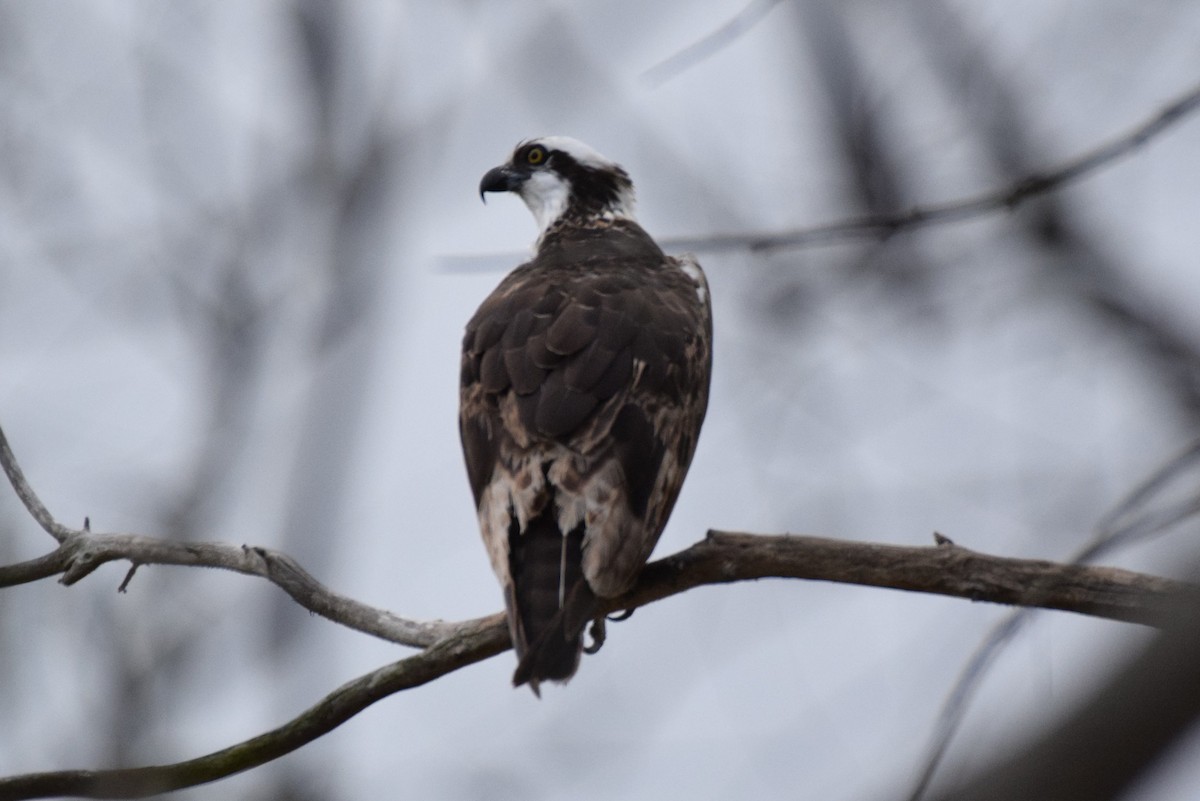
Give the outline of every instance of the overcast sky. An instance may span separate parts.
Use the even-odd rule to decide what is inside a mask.
[[[528,252],[536,226],[516,197],[477,198],[478,180],[524,137],[571,134],[622,164],[636,182],[641,223],[663,240],[786,230],[976,195],[1117,138],[1200,81],[1200,7],[1188,2],[759,2],[728,38],[671,67],[646,73],[738,17],[742,0],[673,2],[55,2],[0,2],[0,423],[48,508],[70,525],[283,548],[331,588],[408,617],[454,620],[498,612],[503,601],[478,536],[455,429],[460,330],[483,297]],[[1109,168],[1015,212],[873,240],[756,252],[696,249],[712,286],[716,330],[712,402],[697,456],[657,555],[683,549],[713,528],[928,545],[935,530],[977,551],[1062,561],[1089,542],[1106,512],[1194,440],[1200,423],[1199,119],[1189,119]],[[692,590],[618,622],[568,687],[513,691],[511,652],[380,703],[329,735],[270,766],[178,797],[522,799],[903,798],[917,775],[942,702],[968,657],[1007,610],[951,599],[791,580]],[[209,571],[148,566],[118,595],[126,567],[111,564],[71,589],[49,581],[0,592],[0,772],[148,764],[195,757],[279,725],[343,682],[408,653],[307,614],[263,581]],[[1045,612],[1001,655],[953,744],[937,781],[959,779],[1079,701],[1147,637],[1132,626]],[[1171,576],[1197,556],[1194,520],[1106,561]],[[1130,797],[1158,801],[1200,794],[1200,742],[1191,741]],[[35,557],[52,546],[10,493],[0,493],[0,564]]]

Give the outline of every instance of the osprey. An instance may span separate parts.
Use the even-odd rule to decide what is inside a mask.
[[[484,301],[466,326],[461,364],[460,435],[483,538],[504,593],[511,638],[519,659],[513,685],[529,683],[536,694],[542,680],[567,681],[578,668],[585,626],[594,619],[592,653],[604,638],[598,599],[615,597],[630,589],[662,533],[693,456],[707,405],[711,360],[711,307],[705,275],[692,257],[668,257],[634,219],[634,190],[626,171],[581,142],[566,137],[547,137],[518,144],[509,162],[485,173],[479,192],[515,192],[534,214],[539,230],[532,259],[513,270]]]

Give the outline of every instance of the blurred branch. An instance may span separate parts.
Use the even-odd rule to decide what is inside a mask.
[[[890,236],[900,231],[972,219],[997,211],[1010,211],[1031,199],[1059,189],[1093,173],[1146,144],[1200,108],[1200,83],[1169,103],[1152,116],[1121,136],[1082,154],[1051,170],[1030,173],[997,190],[944,203],[919,206],[897,213],[863,215],[824,225],[783,232],[736,234],[662,240],[664,247],[702,251],[743,250],[765,251],[838,241]]]
[[[1123,252],[1098,239],[1096,226],[1081,225],[1063,197],[1047,194],[1016,222],[1012,229],[1060,292],[1143,356],[1143,372],[1165,386],[1192,429],[1200,424],[1200,352],[1190,328],[1190,308],[1167,302],[1148,284],[1137,254]],[[971,23],[972,12],[951,0],[924,0],[903,5],[910,17],[909,26],[923,40],[917,48],[926,55],[951,104],[960,110],[982,152],[1006,180],[1024,175],[1041,165],[1043,148],[1034,135],[1036,114],[1028,107],[1029,92],[1013,81],[1012,70],[995,59],[992,37]]]
[[[1080,155],[1053,169],[1029,173],[996,190],[943,203],[912,207],[906,211],[891,213],[869,213],[826,224],[780,232],[720,234],[701,237],[667,237],[657,240],[665,250],[707,253],[748,250],[762,252],[863,239],[885,239],[899,232],[978,218],[997,211],[1010,211],[1030,200],[1050,193],[1096,172],[1143,146],[1200,109],[1200,84],[1197,84],[1125,134]],[[512,260],[526,257],[520,254],[443,255],[440,260],[447,272],[467,272],[508,268]]]
[[[871,93],[870,54],[877,45],[864,43],[853,33],[858,27],[848,4],[822,1],[797,4],[792,25],[798,49],[809,54],[816,80],[796,83],[794,90],[807,94],[822,91],[821,105],[826,107],[832,145],[846,179],[847,198],[856,214],[881,215],[912,205],[913,192],[904,167],[905,157],[898,152],[890,124],[879,103],[866,102]],[[921,253],[921,242],[913,237],[896,237],[869,245],[841,273],[846,280],[860,279],[865,274],[886,280],[888,294],[902,293],[914,300],[930,290],[930,274],[934,260]],[[778,310],[781,298],[801,290],[812,277],[799,274],[787,261],[777,264],[765,278],[767,302]]]
[[[1167,627],[1107,683],[1079,702],[1071,712],[1042,734],[1029,738],[1019,749],[974,776],[971,780],[937,795],[944,801],[995,801],[1030,798],[1099,801],[1120,798],[1153,765],[1178,745],[1200,717],[1200,686],[1195,679],[1200,663],[1200,615],[1194,603],[1175,610]]]
[[[292,721],[272,731],[203,757],[174,764],[127,769],[58,771],[0,779],[0,800],[68,795],[91,797],[141,797],[208,782],[269,762],[325,734],[381,698],[419,685],[510,648],[503,615],[456,623],[410,621],[330,592],[287,556],[266,549],[223,544],[170,541],[131,534],[99,534],[67,528],[53,520],[24,477],[0,429],[0,460],[18,496],[44,528],[62,533],[61,545],[49,555],[0,569],[0,588],[61,574],[64,585],[81,580],[107,561],[128,560],[133,565],[121,588],[140,564],[157,564],[215,567],[269,579],[309,610],[360,631],[426,650],[345,684]],[[773,577],[831,581],[960,597],[972,600],[1071,611],[1110,619],[1156,625],[1165,621],[1168,608],[1181,599],[1200,599],[1200,586],[1118,569],[996,557],[962,548],[939,536],[935,547],[909,547],[786,535],[776,536],[710,531],[704,540],[679,553],[647,565],[633,590],[603,603],[603,613],[640,607],[700,586]]]
[[[1200,492],[1188,492],[1182,501],[1164,503],[1161,497],[1175,483],[1182,483],[1183,472],[1200,462],[1200,440],[1152,474],[1105,516],[1099,525],[1097,536],[1070,560],[1071,565],[1086,564],[1115,549],[1151,537],[1200,512]],[[961,671],[941,709],[929,747],[908,801],[920,801],[925,795],[970,705],[996,658],[1037,611],[1033,608],[1026,607],[1013,610],[988,633]]]
[[[211,754],[184,762],[130,769],[58,771],[23,775],[0,779],[0,801],[65,796],[100,798],[138,798],[190,787],[224,778],[277,759],[331,731],[377,701],[402,690],[419,686],[464,666],[486,659],[509,648],[509,634],[501,614],[457,625],[453,635],[442,639],[422,652],[366,674],[347,683],[283,726]]]
[[[641,78],[651,86],[658,86],[675,77],[715,54],[730,44],[764,18],[769,11],[783,0],[753,0],[737,14],[737,15],[715,30],[643,72]]]

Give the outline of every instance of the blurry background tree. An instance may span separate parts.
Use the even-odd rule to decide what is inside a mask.
[[[335,589],[414,618],[467,619],[501,605],[477,535],[454,428],[460,326],[534,235],[519,203],[477,204],[477,179],[521,138],[550,132],[578,136],[627,166],[638,185],[647,229],[696,248],[712,280],[717,319],[715,392],[697,460],[659,554],[681,549],[710,527],[925,544],[934,529],[980,551],[1066,561],[1094,537],[1109,509],[1195,439],[1200,408],[1199,134],[1191,119],[1094,177],[1005,213],[878,238],[758,250],[703,241],[714,234],[770,233],[974,195],[1056,165],[1147,118],[1200,79],[1200,7],[1178,0],[1081,6],[1066,2],[622,2],[588,6],[534,3],[26,2],[0,4],[0,417],[31,481],[60,520],[180,539],[226,540],[281,548]],[[944,695],[1003,608],[843,587],[777,582],[692,592],[637,615],[569,686],[540,702],[507,689],[510,662],[495,659],[374,707],[335,733],[265,768],[177,797],[340,798],[408,792],[434,798],[890,797],[917,781]],[[124,567],[112,564],[68,591],[45,581],[0,592],[0,772],[160,763],[213,750],[279,724],[346,679],[398,657],[398,649],[313,618],[268,585],[210,571],[147,567],[117,596]],[[959,781],[1096,689],[1148,635],[1132,626],[1043,613],[996,660],[932,784]],[[1105,557],[1130,568],[1179,577],[1198,556],[1196,519],[1179,515],[1164,537]],[[1200,788],[1194,736],[1128,797],[1185,798]],[[14,497],[0,492],[0,565],[31,559],[48,547]],[[1195,497],[1192,463],[1182,463],[1155,503]]]

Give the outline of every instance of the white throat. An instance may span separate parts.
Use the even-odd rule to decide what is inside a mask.
[[[538,236],[539,240],[546,232],[567,210],[571,194],[570,181],[551,171],[537,171],[523,183],[518,191],[520,196],[532,213],[538,226]],[[602,219],[620,219],[635,220],[635,198],[632,188],[620,190],[615,202],[604,208],[600,215]]]
[[[539,228],[539,238],[566,211],[571,193],[570,183],[557,174],[547,171],[537,171],[523,183],[519,190],[520,196],[532,213]]]

